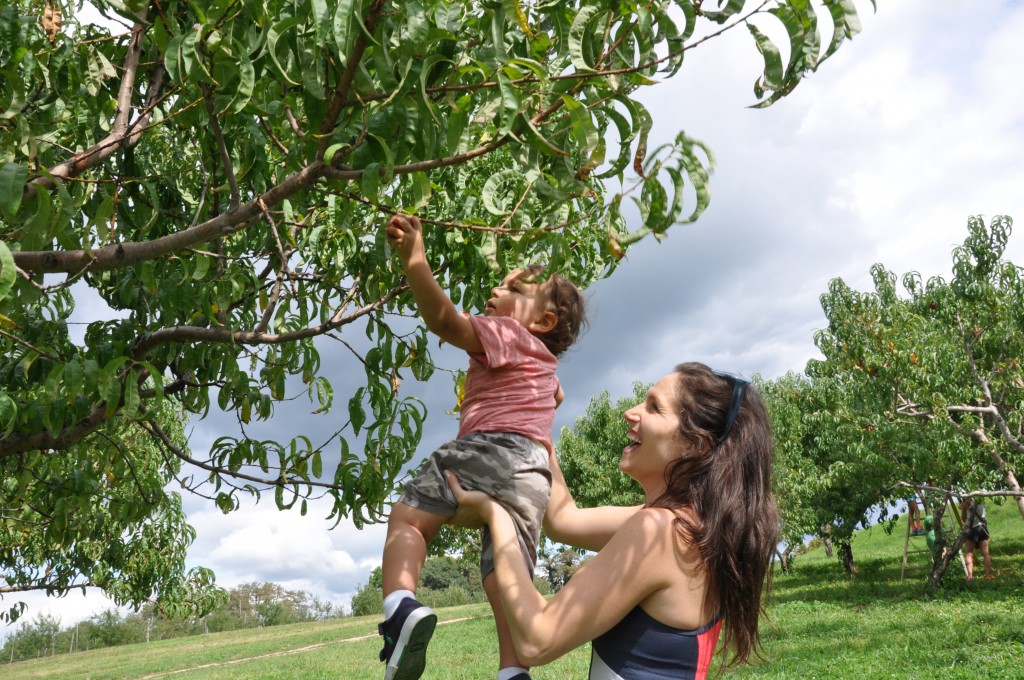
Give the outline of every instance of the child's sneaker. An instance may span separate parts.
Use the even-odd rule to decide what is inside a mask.
[[[385,680],[416,680],[421,677],[425,666],[426,649],[436,625],[437,617],[432,609],[423,605],[410,596],[401,601],[393,615],[378,627],[378,633],[384,637],[384,647],[380,654],[380,660],[386,662]]]

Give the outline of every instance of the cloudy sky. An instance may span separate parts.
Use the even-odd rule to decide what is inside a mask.
[[[879,261],[899,275],[914,269],[925,277],[949,274],[951,249],[965,238],[967,216],[1007,214],[1024,221],[1024,41],[1024,4],[1019,0],[880,0],[876,15],[867,0],[857,0],[865,30],[785,99],[767,110],[749,109],[761,61],[746,31],[712,41],[689,55],[679,75],[643,94],[662,142],[672,139],[680,128],[711,146],[718,160],[710,208],[695,225],[675,227],[664,242],[642,241],[613,276],[587,290],[591,328],[561,363],[560,376],[568,397],[558,412],[556,430],[583,414],[589,398],[605,388],[615,396],[627,395],[634,380],[653,381],[683,360],[699,360],[721,369],[770,377],[800,369],[817,354],[811,335],[826,323],[817,300],[831,278],[841,277],[858,290],[870,289],[869,267]],[[343,604],[378,564],[386,528],[377,525],[358,531],[344,521],[333,531],[315,506],[306,517],[277,511],[270,500],[226,516],[201,499],[189,498],[185,507],[198,533],[189,561],[213,568],[222,587],[267,579]],[[428,385],[404,383],[430,410],[422,452],[453,436],[457,425],[444,412],[452,403],[450,378],[438,373]],[[72,594],[56,602],[30,596],[28,616],[48,611],[67,625],[111,605],[101,596]],[[341,404],[332,418],[278,412],[276,427],[294,436],[297,427],[316,441],[319,433],[332,432]],[[193,424],[192,447],[199,452],[219,434],[213,422]],[[1011,237],[1008,258],[1024,265],[1024,234]],[[465,359],[453,354],[441,360],[457,368]],[[323,345],[324,354],[343,352],[340,346]]]

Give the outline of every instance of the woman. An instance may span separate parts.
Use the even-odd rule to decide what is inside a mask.
[[[992,562],[989,547],[990,536],[987,525],[987,516],[986,505],[982,499],[975,502],[968,498],[963,500],[962,507],[964,521],[969,527],[968,537],[964,543],[963,549],[966,571],[966,580],[969,584],[974,582],[974,574],[975,553],[978,548],[982,554],[985,580],[993,579],[992,568]]]
[[[519,658],[532,665],[542,665],[589,641],[593,641],[590,680],[704,678],[721,632],[729,666],[747,660],[758,645],[757,621],[763,610],[761,597],[777,542],[778,513],[770,491],[772,442],[768,418],[760,396],[747,380],[714,371],[700,363],[686,363],[654,384],[642,403],[626,412],[630,443],[624,449],[619,468],[640,484],[647,499],[642,506],[578,509],[552,456],[553,490],[544,525],[552,539],[597,552],[549,602],[534,587],[519,551],[511,518],[504,509],[483,492],[463,490],[451,472],[448,480],[462,509],[462,522],[476,514],[489,525],[494,540],[497,583]]]

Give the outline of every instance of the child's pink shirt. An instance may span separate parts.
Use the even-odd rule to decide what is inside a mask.
[[[468,316],[484,349],[484,353],[471,353],[461,410],[459,437],[475,432],[512,432],[521,434],[543,444],[548,450],[552,450],[551,433],[556,405],[555,396],[559,386],[556,375],[557,359],[544,344],[516,320],[508,317]]]

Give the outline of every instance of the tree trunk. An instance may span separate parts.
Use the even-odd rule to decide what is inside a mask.
[[[823,524],[821,527],[821,535],[826,557],[833,557],[833,546],[830,537],[831,529],[831,525],[827,524]]]
[[[778,557],[781,571],[785,574],[789,574],[790,560],[793,550],[793,545],[787,545],[784,551],[775,550]]]
[[[935,590],[940,586],[942,578],[950,562],[959,552],[970,532],[970,525],[965,518],[959,534],[950,549],[945,549],[945,540],[942,530],[942,524],[937,522],[936,536],[937,540],[937,555],[933,556],[933,568],[928,583],[928,590]],[[940,508],[937,512],[938,519],[941,519],[942,512]]]
[[[841,558],[845,571],[850,575],[854,575],[857,571],[854,561],[851,544],[847,540],[840,543]]]

